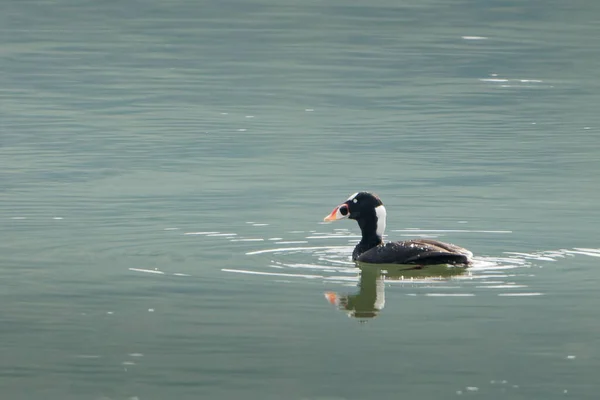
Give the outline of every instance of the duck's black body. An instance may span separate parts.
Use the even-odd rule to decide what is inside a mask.
[[[465,249],[455,245],[434,240],[426,239],[415,239],[413,240],[387,243],[378,245],[367,250],[361,252],[359,245],[355,248],[352,257],[354,261],[369,263],[396,264],[411,264],[426,265],[449,264],[469,264],[472,253]]]
[[[412,264],[421,265],[454,264],[468,265],[471,261],[472,253],[464,248],[451,244],[429,239],[417,239],[384,244],[382,239],[386,223],[386,211],[380,199],[372,194],[365,192],[360,192],[353,195],[344,203],[334,209],[330,215],[325,218],[326,222],[345,218],[356,219],[361,229],[362,237],[353,252],[352,259],[357,262],[380,264]]]

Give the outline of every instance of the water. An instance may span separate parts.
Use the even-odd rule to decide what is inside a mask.
[[[370,399],[475,397],[485,399],[596,399],[598,390],[598,256],[599,89],[598,2],[415,1],[402,3],[380,0],[364,4],[338,1],[116,2],[75,2],[65,1],[5,2],[0,8],[2,38],[0,86],[0,275],[0,394],[6,399]],[[361,271],[348,261],[359,231],[353,222],[321,223],[331,209],[357,190],[377,191],[388,208],[388,240],[430,236],[462,245],[475,252],[476,263],[469,271],[435,270],[428,276],[396,271]]]

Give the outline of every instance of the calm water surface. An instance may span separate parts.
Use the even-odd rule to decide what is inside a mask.
[[[598,242],[600,91],[600,3],[593,1],[372,1],[368,3],[334,1],[104,2],[6,1],[0,7],[0,308],[0,398],[5,399],[442,399],[468,397],[486,399],[597,399],[600,362]],[[321,218],[358,189],[378,192],[388,208],[388,240],[428,236],[460,244],[475,252],[476,263],[468,272],[440,269],[414,276],[395,270],[358,269],[348,260],[359,231],[352,221],[324,225]]]

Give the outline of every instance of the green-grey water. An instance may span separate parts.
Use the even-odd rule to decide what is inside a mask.
[[[438,399],[469,397],[485,399],[597,399],[599,390],[598,245],[600,57],[598,50],[600,3],[594,1],[389,1],[184,1],[81,2],[61,1],[4,1],[0,6],[0,391],[1,399]],[[359,230],[351,220],[325,225],[321,218],[358,189],[378,192],[388,209],[387,240],[430,237],[459,244],[475,252],[475,264],[467,271],[436,269],[427,274],[355,268],[349,258]]]

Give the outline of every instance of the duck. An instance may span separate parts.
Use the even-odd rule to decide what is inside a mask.
[[[453,244],[431,239],[416,239],[384,243],[383,239],[386,226],[387,212],[379,196],[369,192],[358,192],[351,195],[345,202],[334,208],[332,212],[323,219],[328,222],[346,219],[356,220],[360,228],[362,237],[354,249],[352,255],[352,260],[359,263],[378,264],[400,264],[415,265],[419,268],[429,265],[438,265],[445,264],[467,266],[471,264],[473,255],[471,251]]]

